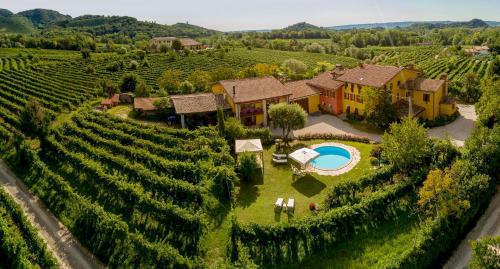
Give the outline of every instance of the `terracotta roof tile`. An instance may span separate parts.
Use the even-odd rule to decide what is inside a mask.
[[[203,45],[195,40],[188,38],[182,38],[178,40],[181,42],[182,46],[194,46]]]
[[[178,95],[174,95],[170,96],[176,112],[178,114],[188,114],[208,112],[216,112],[218,107],[228,108],[228,103],[223,103],[212,93],[197,93],[199,94]]]
[[[317,87],[324,89],[331,90],[335,90],[342,86],[343,84],[342,82],[335,80],[334,81],[334,76],[331,71],[327,71],[322,73],[310,80],[309,80],[308,84]]]
[[[345,74],[344,74],[337,78],[337,80],[344,82],[354,83],[378,88],[382,87],[386,84],[400,72],[404,69],[403,67],[387,66],[376,65],[368,64],[363,64],[362,66],[358,66],[352,69],[346,70]]]
[[[176,39],[176,37],[155,37],[153,38],[152,39],[152,40],[157,41],[172,41]]]
[[[111,97],[111,101],[114,103],[119,103],[120,99],[120,94],[115,94]]]
[[[267,99],[274,98],[291,95],[290,90],[285,87],[280,81],[275,78],[271,76],[262,77],[233,80],[224,80],[219,82],[225,90],[228,95],[233,99],[235,103],[241,103],[252,102]],[[232,91],[234,86],[234,92]]]
[[[155,98],[134,98],[134,109],[136,109],[146,111],[152,111],[157,110],[156,106],[154,106],[154,102],[158,101],[158,100],[162,99],[162,97],[159,97]]]
[[[111,99],[105,99],[101,101],[101,105],[112,105],[113,103]]]
[[[285,83],[284,86],[293,94],[290,96],[290,100],[295,100],[300,99],[311,96],[320,94],[321,92],[320,90],[314,87],[310,86],[308,82],[311,80],[300,80],[298,81],[294,81]]]
[[[403,89],[424,91],[431,92],[433,92],[438,91],[445,82],[444,80],[426,79],[422,78],[419,78],[415,79],[410,79],[406,81],[399,87]]]

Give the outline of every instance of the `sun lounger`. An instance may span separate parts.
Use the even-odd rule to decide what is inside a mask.
[[[275,203],[275,210],[277,213],[281,212],[284,202],[284,199],[282,198],[278,198],[276,202]]]
[[[273,154],[273,158],[280,159],[285,159],[287,158],[287,154],[273,153],[272,156]]]
[[[273,158],[273,162],[279,164],[283,164],[288,162],[288,160],[286,159],[279,159]]]
[[[286,205],[286,209],[289,214],[293,214],[294,212],[294,199],[289,198],[287,203]]]

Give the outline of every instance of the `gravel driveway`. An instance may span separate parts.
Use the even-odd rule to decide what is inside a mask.
[[[294,131],[292,135],[297,136],[307,134],[348,134],[367,137],[373,141],[380,142],[381,140],[381,134],[369,133],[357,129],[348,123],[335,116],[325,114],[320,115],[309,115],[308,119],[308,123],[306,127],[302,129]],[[453,143],[458,146],[463,146],[465,140],[470,134],[477,118],[474,106],[472,105],[462,105],[457,105],[460,115],[456,120],[449,124],[444,126],[432,128],[428,131],[429,135],[433,137],[442,138],[447,135],[451,138]],[[273,128],[272,132],[276,135],[281,135],[281,131]]]

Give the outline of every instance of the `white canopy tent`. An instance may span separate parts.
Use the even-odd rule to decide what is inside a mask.
[[[289,158],[293,159],[295,161],[299,164],[300,164],[303,169],[308,163],[316,158],[320,155],[319,153],[311,149],[307,148],[302,148],[297,150],[290,154],[289,153]]]
[[[263,153],[263,148],[260,139],[246,139],[244,140],[235,140],[235,153],[237,154],[245,152],[251,152],[255,153],[259,152],[260,154],[260,160],[262,169],[262,173],[264,168]]]

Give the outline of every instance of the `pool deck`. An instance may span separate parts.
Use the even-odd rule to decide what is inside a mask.
[[[333,146],[337,147],[342,148],[348,151],[351,157],[349,163],[342,167],[337,169],[330,169],[326,170],[317,168],[310,165],[305,169],[309,172],[316,173],[320,175],[329,176],[336,176],[345,173],[349,171],[357,165],[360,160],[360,152],[354,147],[339,143],[331,142],[326,142],[319,144],[311,145],[310,148],[313,149],[326,146]]]

